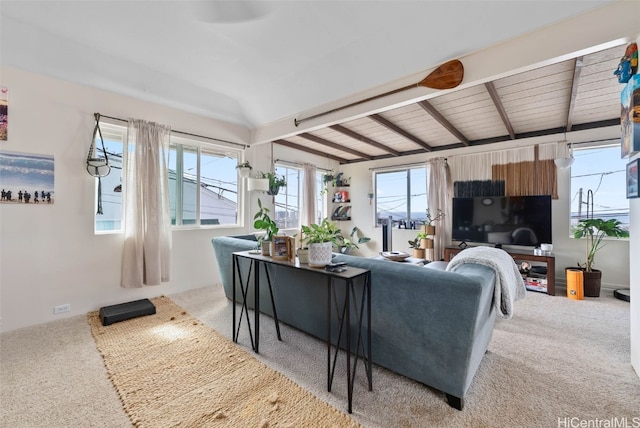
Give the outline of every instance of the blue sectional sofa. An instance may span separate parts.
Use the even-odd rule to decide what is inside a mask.
[[[398,262],[338,254],[333,260],[345,262],[349,265],[371,270],[372,288],[371,305],[372,361],[376,364],[444,392],[450,405],[462,411],[465,395],[482,360],[492,336],[496,315],[493,303],[495,272],[489,267],[477,264],[467,264],[452,272]],[[326,340],[326,308],[318,303],[326,301],[326,278],[313,272],[289,269],[273,265],[269,273],[275,284],[274,289],[276,309],[280,321],[322,339]],[[211,239],[226,296],[232,300],[232,252],[256,249],[256,240],[250,235],[242,237],[218,237]],[[260,307],[262,312],[272,316],[269,292],[260,292]],[[248,302],[253,302],[253,293],[249,290]],[[240,301],[240,294],[237,289],[236,301]],[[261,286],[266,286],[266,280],[261,279]]]

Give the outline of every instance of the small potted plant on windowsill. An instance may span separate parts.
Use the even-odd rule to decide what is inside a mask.
[[[237,165],[236,168],[238,171],[241,178],[244,178],[249,177],[250,171],[251,173],[252,167],[249,161],[245,161]]]
[[[259,210],[254,217],[254,229],[265,230],[265,235],[259,239],[262,253],[262,255],[269,256],[271,247],[272,238],[278,233],[279,229],[276,223],[269,216],[270,211],[269,208],[263,206],[260,199],[258,199]]]
[[[287,184],[284,176],[279,176],[274,173],[270,172],[264,173],[263,171],[262,176],[263,178],[267,178],[269,181],[269,189],[267,194],[272,195],[277,195],[280,188],[286,186]]]

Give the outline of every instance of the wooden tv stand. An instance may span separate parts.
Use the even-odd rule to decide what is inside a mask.
[[[546,263],[547,269],[547,294],[554,296],[555,294],[555,255],[535,255],[531,252],[512,250],[505,250],[514,260],[527,261],[534,261]],[[458,247],[445,247],[444,254],[445,261],[449,261],[457,254],[464,250]]]

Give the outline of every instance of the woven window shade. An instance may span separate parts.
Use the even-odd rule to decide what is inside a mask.
[[[527,162],[523,162],[493,165],[492,168],[492,180],[503,180],[505,184],[505,196],[551,195],[553,199],[558,199],[556,167],[552,159]]]

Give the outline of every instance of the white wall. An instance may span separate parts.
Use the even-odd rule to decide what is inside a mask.
[[[94,125],[93,112],[123,118],[134,117],[171,125],[173,129],[243,143],[250,140],[249,130],[176,110],[10,68],[2,67],[0,84],[9,88],[9,140],[0,144],[0,149],[15,152],[53,155],[55,162],[55,204],[34,206],[0,204],[0,332],[89,312],[103,306],[220,283],[210,239],[214,236],[238,233],[240,229],[214,229],[173,231],[172,280],[167,284],[136,289],[124,289],[120,287],[121,250],[123,241],[121,234],[97,235],[93,234],[95,182],[85,171],[85,162]],[[53,316],[53,306],[70,303],[71,312]]]

